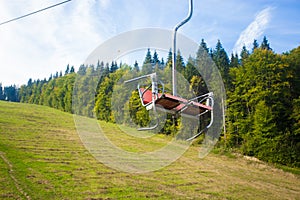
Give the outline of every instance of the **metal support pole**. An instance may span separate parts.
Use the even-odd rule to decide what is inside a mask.
[[[178,29],[187,22],[189,21],[192,16],[193,10],[193,0],[190,0],[189,3],[189,10],[188,15],[184,20],[179,23],[174,27],[173,36],[173,49],[172,66],[172,79],[173,95],[175,96],[177,95],[176,86],[176,49],[176,34]]]

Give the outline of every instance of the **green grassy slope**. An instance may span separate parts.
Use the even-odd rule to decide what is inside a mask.
[[[46,107],[34,105],[0,102],[0,199],[287,199],[300,199],[300,177],[272,167],[261,162],[238,156],[231,158],[221,155],[211,154],[203,159],[198,158],[198,147],[193,146],[179,159],[167,167],[158,171],[144,174],[130,174],[116,171],[105,166],[93,158],[83,146],[76,131],[72,115]],[[127,150],[137,151],[143,147],[142,151],[154,149],[166,143],[169,139],[162,136],[157,136],[152,139],[136,139],[124,134],[114,125],[102,122],[102,126],[116,144]]]

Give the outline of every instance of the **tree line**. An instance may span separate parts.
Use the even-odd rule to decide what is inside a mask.
[[[248,50],[244,45],[240,54],[232,54],[228,56],[219,39],[214,49],[208,48],[206,42],[202,39],[199,45],[199,51],[205,51],[213,60],[221,73],[226,89],[227,98],[226,103],[227,110],[225,128],[224,133],[220,139],[220,144],[229,149],[235,149],[246,155],[255,156],[264,161],[299,167],[300,163],[300,46],[286,53],[278,54],[273,51],[265,36],[260,44],[254,39],[252,50]],[[132,90],[129,101],[120,109],[116,109],[112,99],[113,94],[117,94],[117,98],[122,99],[123,92],[113,92],[118,89],[117,81],[129,72],[137,76],[157,68],[163,73],[170,74],[172,63],[172,53],[170,49],[166,62],[154,51],[153,56],[149,48],[141,67],[137,62],[132,66],[116,62],[106,63],[100,61],[95,65],[81,65],[76,73],[68,64],[65,74],[57,73],[46,80],[35,80],[29,79],[28,83],[18,88],[14,86],[0,88],[0,99],[45,105],[64,111],[89,116],[95,116],[100,120],[115,122],[121,119],[123,123],[132,123],[144,126],[148,124],[150,120],[148,112],[141,104],[136,90]],[[191,90],[196,96],[208,92],[206,84],[195,66],[195,61],[201,52],[196,53],[196,58],[191,57],[185,62],[178,50],[176,60],[176,69],[188,82]],[[81,81],[80,87],[91,85],[97,85],[93,102],[85,102],[82,107],[72,111],[72,101],[73,89],[75,81]],[[166,122],[161,128],[161,133],[172,134],[177,130],[181,123],[168,114]],[[87,74],[99,74],[100,79],[94,80],[88,78]],[[172,83],[167,83],[165,88],[170,89]],[[80,95],[79,100],[83,101],[84,97]],[[88,88],[81,88],[88,92]],[[126,115],[121,118],[121,114]]]
[[[19,102],[19,88],[15,85],[5,86],[4,89],[1,83],[0,84],[0,100],[3,100],[15,102]]]

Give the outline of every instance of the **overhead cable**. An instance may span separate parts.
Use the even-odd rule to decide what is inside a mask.
[[[68,0],[61,2],[50,6],[36,11],[20,16],[9,20],[4,22],[0,23],[0,26],[11,22],[16,21],[20,19],[24,18],[37,13],[44,11],[48,9],[50,9],[57,6],[61,5],[68,2],[73,1],[71,0]]]

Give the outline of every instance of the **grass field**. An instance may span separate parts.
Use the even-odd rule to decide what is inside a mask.
[[[34,105],[4,102],[0,102],[0,199],[300,199],[300,179],[299,175],[286,172],[254,159],[251,159],[236,155],[228,156],[211,153],[203,159],[198,158],[198,147],[194,145],[179,159],[167,167],[154,172],[134,174],[120,172],[109,168],[97,161],[84,147],[76,131],[72,115],[46,107]],[[154,149],[166,143],[170,138],[159,135],[150,139],[137,139],[122,133],[115,125],[101,122],[101,126],[113,141],[122,148],[135,151],[142,148],[146,150]]]

